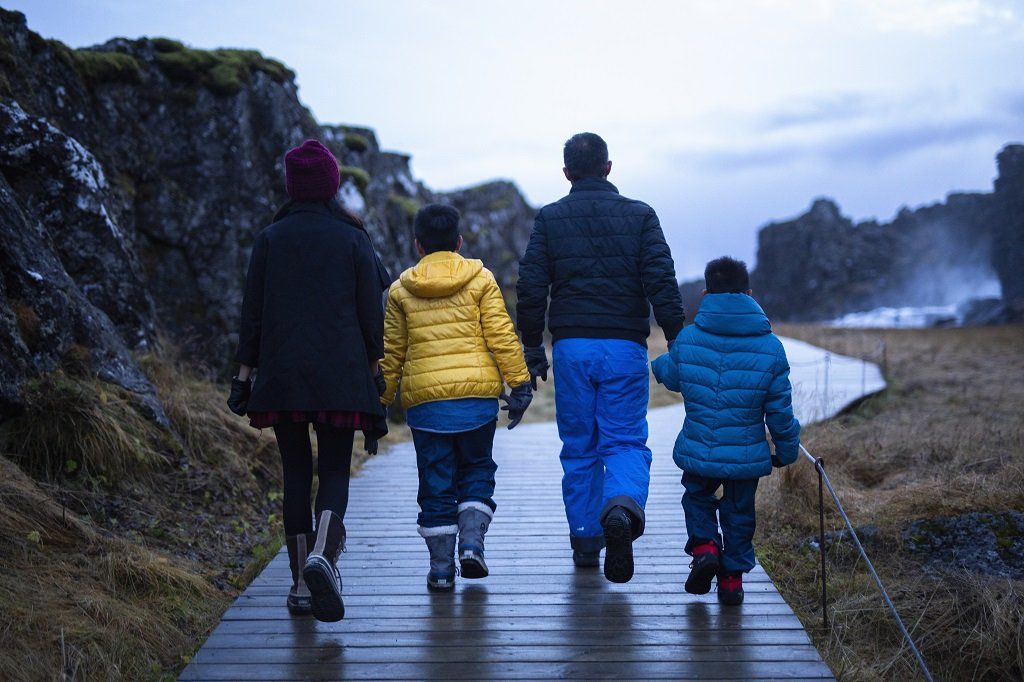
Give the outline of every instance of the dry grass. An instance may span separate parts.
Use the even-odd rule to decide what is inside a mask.
[[[845,354],[860,355],[875,349],[879,340],[886,342],[890,389],[834,420],[807,428],[803,439],[810,452],[821,457],[855,525],[878,528],[867,548],[937,679],[1020,679],[1024,672],[1024,583],[952,570],[942,575],[923,571],[922,558],[903,549],[900,533],[911,521],[975,511],[1001,512],[1024,509],[1024,330],[1019,327],[934,330],[862,331],[789,326],[778,331]],[[913,679],[916,668],[865,569],[846,542],[830,546],[831,632],[822,632],[818,594],[818,558],[803,542],[817,533],[817,483],[812,467],[802,461],[765,482],[759,501],[759,555],[841,679]],[[843,527],[837,515],[830,513],[826,524],[833,530]]]
[[[156,679],[179,670],[237,593],[262,567],[280,545],[278,455],[271,435],[258,433],[224,407],[225,389],[186,367],[166,344],[140,360],[155,385],[173,426],[168,430],[144,418],[130,395],[81,371],[83,362],[74,362],[30,386],[27,412],[0,426],[0,595],[0,680]]]

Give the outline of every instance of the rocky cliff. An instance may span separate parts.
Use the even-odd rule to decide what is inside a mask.
[[[905,208],[889,223],[870,221],[854,224],[831,199],[817,199],[806,213],[790,221],[769,224],[759,231],[757,262],[752,278],[755,295],[772,317],[781,320],[804,321],[828,320],[848,313],[883,307],[949,305],[982,296],[1003,295],[1003,319],[1020,319],[1024,310],[1024,295],[1020,275],[1024,270],[1024,146],[1010,144],[998,154],[999,175],[992,193],[953,193],[944,202],[912,210]]]
[[[73,50],[30,31],[22,14],[0,10],[0,305],[0,417],[18,410],[25,382],[66,362],[85,362],[103,377],[135,392],[158,420],[164,416],[132,354],[166,333],[187,346],[196,362],[218,370],[225,368],[232,347],[246,263],[253,238],[284,200],[282,153],[306,138],[322,139],[342,163],[341,200],[361,215],[385,263],[395,272],[413,262],[411,223],[416,210],[427,201],[451,202],[465,212],[467,255],[483,257],[505,287],[514,284],[517,258],[528,236],[534,213],[512,183],[498,182],[445,195],[434,192],[411,175],[408,155],[383,151],[370,128],[320,125],[298,99],[293,73],[280,63],[249,50],[195,50],[167,38],[115,39],[94,48]]]

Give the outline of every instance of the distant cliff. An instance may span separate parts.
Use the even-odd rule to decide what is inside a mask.
[[[831,199],[817,199],[806,213],[790,221],[769,224],[759,231],[756,267],[751,276],[755,295],[769,314],[777,320],[818,321],[884,306],[918,306],[955,304],[970,298],[1003,294],[1003,319],[1024,319],[1024,150],[1024,145],[1008,145],[997,156],[999,174],[992,193],[953,193],[944,202],[912,210],[905,208],[889,223],[870,221],[854,224]]]
[[[534,213],[512,183],[498,182],[445,195],[432,191],[412,176],[407,155],[383,151],[372,129],[320,125],[298,99],[293,73],[280,63],[249,50],[195,50],[170,39],[115,39],[94,48],[74,50],[30,31],[22,14],[0,10],[0,310],[0,416],[17,410],[25,381],[69,361],[86,359],[102,377],[135,391],[158,419],[162,414],[147,380],[135,364],[132,351],[152,343],[157,333],[169,334],[187,346],[196,362],[218,369],[226,366],[232,345],[248,253],[254,237],[284,200],[282,155],[305,138],[320,138],[343,163],[343,202],[363,215],[381,256],[394,274],[413,261],[411,222],[417,208],[429,201],[451,202],[466,214],[466,255],[483,257],[506,289],[515,282],[517,255],[527,241]]]

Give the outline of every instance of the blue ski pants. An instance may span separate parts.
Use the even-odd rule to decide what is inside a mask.
[[[563,445],[560,456],[563,472],[562,489],[572,548],[586,552],[598,551],[603,545],[602,517],[614,506],[625,507],[634,517],[634,538],[643,534],[645,509],[650,479],[651,450],[646,446],[648,431],[646,417],[649,395],[649,374],[646,347],[635,342],[618,339],[567,338],[554,342],[553,356],[557,427]]]

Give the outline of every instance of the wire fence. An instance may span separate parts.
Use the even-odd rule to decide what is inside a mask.
[[[833,415],[835,406],[848,404],[851,399],[865,396],[881,387],[888,369],[888,362],[886,342],[881,339],[872,351],[858,355],[837,355],[828,351],[811,361],[790,361],[790,367],[797,370],[804,377],[802,381],[793,380],[794,394],[807,411],[803,416],[815,420],[827,418]],[[854,397],[850,393],[859,381],[860,390]],[[808,368],[813,368],[813,382],[807,378]]]
[[[913,654],[924,679],[928,682],[934,681],[932,675],[917,645],[911,636],[866,551],[830,479],[825,471],[824,459],[815,457],[801,444],[800,449],[805,458],[814,466],[818,476],[819,530],[819,547],[821,567],[821,603],[824,628],[829,629],[827,567],[825,519],[825,491],[829,493],[855,547],[868,570],[909,649]],[[862,395],[866,387],[867,364],[877,361],[882,365],[883,377],[887,372],[887,361],[885,341],[880,341],[877,348],[872,352],[859,358],[862,368]],[[824,409],[828,410],[829,380],[829,372],[832,362],[830,353],[826,353],[822,359],[801,364],[791,363],[791,366],[801,366],[824,365],[824,389],[825,401]]]

